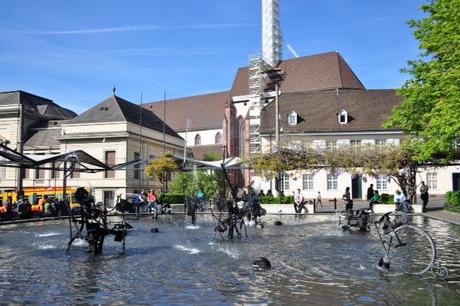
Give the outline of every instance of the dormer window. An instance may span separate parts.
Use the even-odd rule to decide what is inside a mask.
[[[338,114],[338,120],[339,124],[347,124],[348,122],[348,112],[345,110],[343,109],[342,108]]]
[[[288,116],[288,124],[291,125],[296,125],[298,120],[297,120],[298,118],[297,113],[295,111],[291,111]]]

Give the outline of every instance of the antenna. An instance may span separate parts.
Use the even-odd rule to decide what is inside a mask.
[[[140,99],[139,118],[139,157],[142,161],[143,160],[142,139],[142,120],[143,100],[143,91],[141,91]],[[139,170],[138,179],[138,186],[139,192],[141,189],[141,184],[142,176]]]
[[[288,49],[295,58],[298,58],[299,56],[295,49],[288,43],[287,42],[287,47]]]

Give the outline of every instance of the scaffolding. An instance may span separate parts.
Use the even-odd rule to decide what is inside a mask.
[[[249,57],[249,69],[248,73],[249,89],[249,94],[253,96],[260,96],[263,91],[263,77],[264,63],[262,57],[259,55],[253,55]]]

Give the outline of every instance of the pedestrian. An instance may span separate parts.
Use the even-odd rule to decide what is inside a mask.
[[[301,213],[302,210],[304,206],[303,201],[303,197],[301,193],[300,189],[297,189],[297,191],[294,196],[294,208],[296,213]]]
[[[372,198],[374,195],[374,193],[373,184],[370,184],[369,188],[367,190],[367,201],[369,202]]]
[[[429,195],[428,191],[429,189],[427,185],[426,185],[424,181],[421,182],[420,191],[420,196],[423,203],[422,212],[426,212],[426,207],[428,203],[429,199]]]
[[[374,204],[378,204],[381,203],[382,199],[381,201],[381,196],[379,194],[378,190],[374,190],[374,194],[372,198],[369,201],[369,209],[373,211],[373,206]]]
[[[322,206],[320,207],[323,207],[321,194],[319,190],[316,197],[316,203],[318,206],[318,204]]]
[[[198,200],[198,207],[201,212],[204,211],[204,204],[206,196],[205,192],[200,189],[197,193],[196,195]]]
[[[409,201],[408,201],[406,196],[398,190],[397,189],[395,193],[394,201],[396,205],[396,209],[397,211],[401,211],[403,216],[404,222],[407,223],[408,221],[408,215],[407,215],[410,211],[410,206]]]
[[[345,203],[345,208],[347,211],[352,210],[353,206],[353,203],[351,198],[350,187],[346,187],[345,192],[342,197]]]
[[[145,209],[144,208],[144,212],[152,212],[157,213],[157,196],[154,191],[155,190],[151,189],[147,197],[147,201],[148,203]]]

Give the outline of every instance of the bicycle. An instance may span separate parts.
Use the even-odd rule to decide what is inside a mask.
[[[422,228],[415,225],[408,224],[401,214],[390,212],[383,215],[378,221],[374,221],[374,225],[384,250],[384,256],[379,259],[378,267],[393,270],[407,274],[418,275],[423,275],[428,272],[440,277],[448,278],[448,268],[442,267],[437,259],[437,255],[436,246],[430,234]]]

